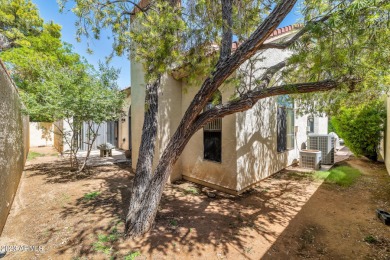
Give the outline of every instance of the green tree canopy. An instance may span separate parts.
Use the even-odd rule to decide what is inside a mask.
[[[302,26],[295,34],[280,41],[266,41],[298,3],[294,0],[218,0],[214,1],[200,0],[108,0],[103,2],[98,0],[74,0],[71,9],[80,18],[76,25],[78,36],[87,35],[99,38],[102,30],[107,29],[112,31],[114,38],[113,52],[119,55],[130,54],[134,61],[142,63],[146,74],[146,110],[139,156],[126,223],[127,235],[141,235],[150,229],[155,218],[162,192],[174,165],[191,137],[194,133],[213,120],[252,108],[258,100],[272,96],[297,94],[295,98],[300,99],[304,110],[335,111],[345,104],[375,99],[385,91],[390,82],[388,66],[390,54],[387,41],[390,37],[389,24],[390,3],[386,0],[299,0],[302,17]],[[162,74],[176,72],[179,68],[190,80],[197,79],[197,92],[184,114],[177,128],[161,154],[156,166],[152,165],[156,140],[158,101],[158,89]],[[227,83],[236,89],[231,99],[208,110],[204,109],[213,94]],[[274,65],[272,52],[276,49],[290,51],[291,56]],[[262,60],[262,68],[249,69]],[[325,94],[306,94],[320,91],[332,91]],[[231,44],[236,38],[238,42],[233,49]],[[62,0],[62,10],[69,0]]]
[[[100,123],[113,117],[102,111],[109,110],[108,105],[101,102],[104,98],[109,99],[114,96],[119,97],[119,91],[116,85],[117,72],[112,69],[101,66],[98,72],[76,53],[74,53],[70,44],[61,41],[61,26],[52,22],[44,23],[36,6],[29,0],[19,0],[15,1],[5,0],[0,0],[0,33],[6,37],[11,44],[0,52],[0,58],[5,61],[27,107],[31,121],[52,121],[62,118],[76,116],[91,121],[93,116],[95,121]],[[110,104],[115,111],[121,103],[120,98],[114,98]],[[118,116],[116,111],[113,115]]]
[[[114,36],[113,50],[118,56],[129,52],[137,60],[143,63],[149,80],[155,78],[156,74],[171,71],[176,68],[185,66],[189,78],[196,77],[200,74],[211,75],[218,60],[218,54],[210,58],[210,53],[221,47],[224,31],[228,26],[231,34],[240,43],[249,39],[254,30],[267,16],[279,1],[258,1],[248,0],[240,1],[232,0],[231,17],[231,24],[227,25],[223,20],[221,1],[188,0],[176,1],[159,0],[147,1],[124,1],[108,1],[104,4],[96,0],[89,1],[75,1],[72,11],[80,18],[76,25],[78,36],[85,35],[99,38],[102,29],[110,29]],[[269,44],[260,49],[289,49],[295,52],[288,60],[279,80],[290,84],[327,80],[336,80],[340,82],[337,92],[305,95],[298,96],[307,109],[330,112],[340,108],[340,102],[348,98],[352,101],[361,100],[374,99],[386,91],[390,81],[388,66],[390,57],[390,53],[387,42],[390,37],[389,20],[390,3],[384,0],[325,1],[315,0],[300,1],[300,10],[304,27],[295,37],[286,43]],[[236,87],[242,86],[239,76],[237,76]],[[62,0],[62,10],[66,7],[67,0]],[[259,52],[256,59],[262,58]],[[182,4],[171,4],[178,1]]]
[[[43,23],[43,19],[40,17],[39,12],[35,5],[31,1],[21,0],[0,0],[0,34],[4,35],[7,39],[11,46],[30,46],[31,44],[27,37],[30,36],[36,36],[40,34],[42,30]]]

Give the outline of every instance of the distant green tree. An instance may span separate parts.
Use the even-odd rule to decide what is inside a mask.
[[[31,44],[27,36],[37,36],[41,33],[43,24],[43,19],[39,16],[39,12],[35,5],[31,1],[21,0],[0,0],[0,34],[4,37],[3,45],[0,45],[0,50],[18,46],[30,46]]]
[[[372,102],[364,103],[356,107],[351,108],[347,107],[343,107],[340,109],[338,114],[332,117],[331,122],[339,136],[344,139],[346,145],[357,155],[363,155],[373,160],[377,160],[378,146],[382,138],[382,133],[384,130],[386,118],[386,111],[384,101],[374,101]]]
[[[43,95],[51,109],[49,116],[55,121],[60,120],[64,120],[70,127],[70,131],[63,131],[64,140],[70,148],[70,160],[71,166],[80,172],[84,170],[94,143],[98,135],[100,125],[104,122],[117,120],[122,114],[122,109],[124,101],[124,93],[120,91],[116,83],[118,72],[114,69],[100,65],[99,71],[95,71],[91,66],[82,67],[77,70],[72,70],[64,69],[60,71],[51,69],[48,76],[52,79],[51,84],[46,90],[38,92],[40,96]],[[87,146],[86,156],[81,163],[77,155],[81,145],[78,140],[82,133],[82,129],[86,134],[86,140],[83,141]],[[30,107],[38,108],[40,113],[48,107],[35,104]],[[35,103],[36,97],[29,95],[25,98]]]
[[[46,122],[54,122],[58,120],[65,120],[70,125],[71,131],[63,132],[64,140],[70,147],[70,158],[71,166],[83,172],[98,131],[94,126],[104,122],[116,120],[120,117],[124,98],[116,83],[118,73],[115,69],[100,65],[98,72],[83,58],[72,50],[72,46],[61,41],[61,26],[52,22],[44,23],[36,6],[29,0],[0,0],[0,58],[5,61],[13,79],[19,89],[20,95],[27,109],[31,121]],[[80,144],[76,139],[81,133],[83,123],[88,126],[85,130],[87,134],[87,155],[82,163],[78,160],[77,155]]]
[[[36,6],[29,0],[18,0],[14,1],[6,0],[0,0],[0,34],[7,39],[7,44],[0,48],[0,57],[6,64],[11,73],[13,79],[20,91],[23,100],[26,105],[31,121],[52,121],[51,111],[50,108],[51,104],[45,96],[45,93],[50,91],[49,87],[53,84],[49,69],[50,70],[64,71],[69,70],[79,70],[86,66],[86,62],[77,54],[72,51],[72,46],[61,41],[61,26],[52,22],[44,23],[43,19],[39,16],[39,12]]]

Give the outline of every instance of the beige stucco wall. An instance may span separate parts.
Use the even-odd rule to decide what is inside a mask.
[[[154,167],[156,167],[159,159],[162,155],[162,154],[172,135],[173,135],[179,124],[182,116],[182,82],[174,79],[174,78],[168,75],[163,75],[161,82],[161,87],[159,90],[159,98],[158,105],[159,109],[158,118],[158,130],[157,134],[156,155],[154,158]],[[182,168],[181,157],[175,164],[170,177],[170,181],[178,180],[182,178]]]
[[[182,94],[181,81],[174,80],[171,76],[165,75],[162,79],[159,91],[159,105],[158,124],[157,141],[155,151],[155,155],[153,164],[153,168],[155,168],[161,155],[169,140],[169,139],[173,134],[181,119],[181,96]],[[139,149],[141,141],[142,130],[144,118],[145,104],[145,89],[144,72],[141,64],[133,61],[131,68],[131,84],[132,88],[131,99],[131,112],[132,144],[132,168],[135,169],[138,158]],[[179,159],[174,168],[170,178],[171,181],[181,179],[181,163]]]
[[[303,143],[307,143],[307,119],[308,115],[299,116],[295,112],[294,121],[294,125],[297,130],[295,136],[294,149],[283,152],[277,152],[277,104],[276,97],[262,99],[250,110],[237,114],[236,130],[237,140],[237,184],[236,191],[241,192],[252,185],[298,161],[299,157],[299,152]],[[314,117],[317,127],[314,128],[316,134],[327,133],[327,117]],[[296,108],[300,104],[294,104]]]
[[[234,190],[239,192],[251,185],[267,177],[291,164],[297,151],[293,150],[280,153],[277,152],[277,97],[273,97],[259,100],[252,109],[237,114],[236,128],[237,148],[237,185]],[[255,57],[260,60],[255,65],[256,70],[255,77],[260,77],[265,70],[262,68],[267,68],[276,64],[284,60],[291,55],[292,51],[276,50],[274,49],[261,52]],[[299,121],[295,117],[295,126]],[[241,65],[244,69],[246,64]]]
[[[275,98],[268,98],[258,102],[253,108],[247,111],[237,114],[236,130],[237,142],[236,151],[237,149],[237,170],[238,176],[237,185],[234,190],[238,191],[280,170],[288,164],[288,152],[282,153],[277,153],[277,137],[276,132],[277,128],[276,117],[277,108]]]
[[[29,128],[30,134],[30,147],[54,146],[54,124],[49,122],[30,122],[30,130]]]
[[[124,115],[119,119],[118,128],[118,146],[120,149],[127,150],[130,148],[129,131],[129,118],[131,115],[130,109],[131,105],[131,89],[129,88],[125,90],[124,91],[126,96],[123,108]]]
[[[132,60],[131,63],[131,84],[132,88],[131,99],[131,117],[132,149],[132,167],[134,171],[136,168],[136,164],[138,160],[138,156],[141,139],[142,129],[144,118],[145,104],[145,89],[144,72],[143,68],[141,64]]]
[[[182,173],[184,178],[196,182],[203,184],[216,185],[215,187],[226,191],[235,190],[237,183],[236,149],[236,138],[235,134],[236,130],[236,114],[225,116],[222,120],[222,154],[221,163],[205,160],[204,157],[203,130],[199,130],[190,140],[182,154]],[[183,115],[199,88],[196,84],[195,86],[186,86],[186,90],[182,100],[182,112]],[[234,89],[230,87],[221,88],[222,100],[223,103],[228,101],[232,94]]]
[[[28,153],[29,143],[29,120],[27,115],[23,114],[23,104],[22,104],[16,88],[6,71],[4,65],[0,62],[0,134],[0,235],[4,226],[16,192],[23,171],[26,158]]]
[[[388,94],[386,102],[387,113],[387,117],[386,128],[384,136],[384,141],[383,147],[384,145],[384,150],[383,154],[384,160],[388,173],[390,174],[390,98],[389,94]]]

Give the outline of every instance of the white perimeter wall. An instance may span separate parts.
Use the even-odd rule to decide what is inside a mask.
[[[54,124],[49,122],[30,122],[30,147],[52,146],[54,145]]]

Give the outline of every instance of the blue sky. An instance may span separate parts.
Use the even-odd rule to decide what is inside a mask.
[[[105,62],[105,57],[109,55],[112,49],[112,42],[107,37],[109,36],[109,32],[102,32],[101,40],[89,40],[90,48],[95,52],[92,54],[87,54],[87,40],[84,39],[81,43],[77,42],[75,38],[76,30],[74,25],[76,18],[72,12],[59,13],[59,8],[55,0],[31,0],[37,5],[41,15],[46,22],[50,21],[54,21],[62,26],[62,40],[73,45],[75,52],[85,57],[89,63],[93,65],[97,68],[99,60]],[[118,81],[118,84],[121,89],[130,86],[130,63],[127,57],[114,57],[110,65],[121,70]],[[300,17],[297,5],[294,9],[285,19],[281,24],[280,27],[282,27],[296,23]]]
[[[103,62],[105,61],[105,57],[111,53],[112,47],[112,42],[106,37],[109,36],[109,32],[104,32],[100,40],[89,40],[90,47],[94,52],[92,55],[87,53],[87,40],[83,39],[80,43],[76,41],[76,30],[74,25],[76,18],[72,12],[59,13],[59,8],[55,0],[32,0],[38,7],[40,14],[46,22],[51,20],[61,25],[62,27],[62,40],[73,45],[75,52],[85,57],[91,65],[92,63],[97,69],[99,60]],[[114,57],[110,65],[121,70],[118,81],[118,86],[122,89],[130,86],[130,63],[127,57]]]

